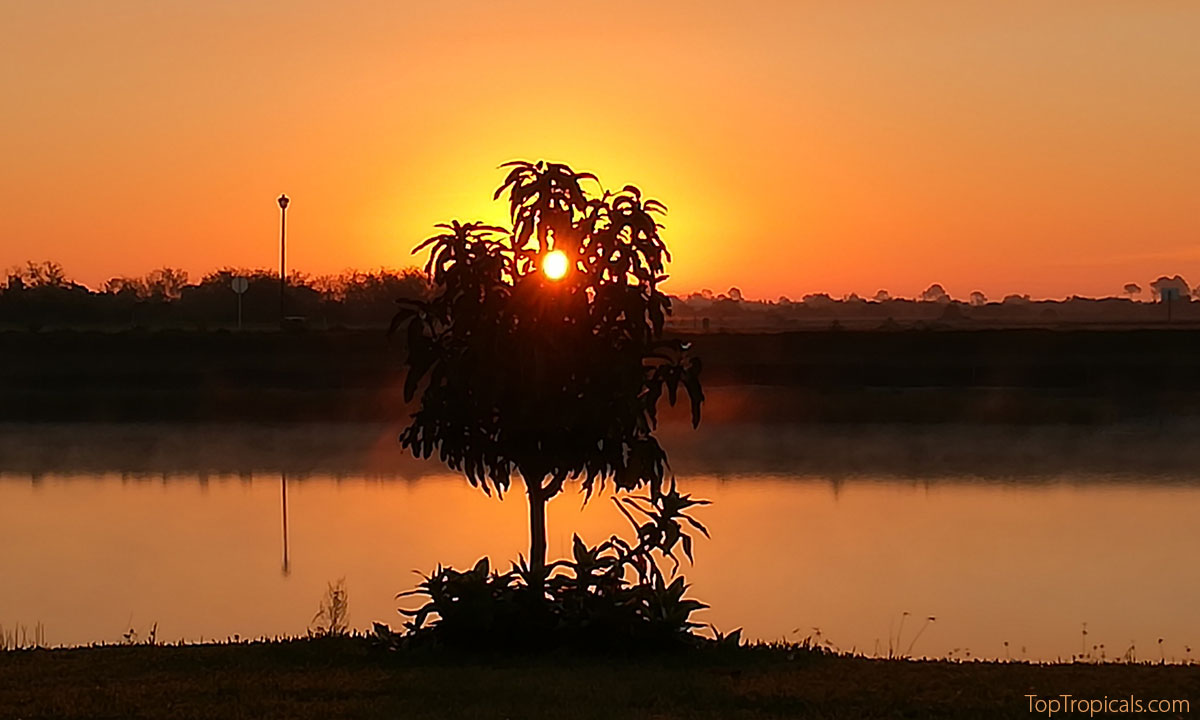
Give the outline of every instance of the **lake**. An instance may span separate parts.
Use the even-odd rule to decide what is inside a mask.
[[[714,502],[697,513],[713,536],[696,544],[696,565],[683,567],[695,597],[713,606],[697,618],[760,639],[817,637],[839,649],[886,655],[889,648],[917,656],[1064,659],[1085,650],[1113,658],[1132,650],[1138,658],[1186,660],[1200,652],[1200,568],[1194,558],[1200,543],[1200,459],[1192,427],[774,426],[716,422],[693,432],[673,422],[660,433],[683,489]],[[166,641],[290,635],[305,633],[328,582],[345,579],[354,627],[368,628],[375,620],[399,626],[396,596],[439,562],[464,568],[485,554],[504,566],[527,548],[526,506],[519,491],[502,501],[487,497],[437,466],[404,456],[395,444],[396,428],[379,425],[79,425],[4,425],[0,431],[0,626],[42,624],[49,645],[121,642],[129,630]],[[592,544],[628,527],[606,496],[584,505],[573,489],[549,505],[550,555],[568,554],[574,531]]]

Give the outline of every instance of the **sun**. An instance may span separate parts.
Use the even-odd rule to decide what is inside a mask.
[[[567,256],[561,250],[553,250],[545,254],[542,261],[541,268],[547,277],[552,280],[560,280],[567,274],[569,267],[569,262]]]

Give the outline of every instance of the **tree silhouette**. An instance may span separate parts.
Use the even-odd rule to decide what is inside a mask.
[[[1154,299],[1160,301],[1164,300],[1164,291],[1170,296],[1170,292],[1174,292],[1176,298],[1185,299],[1190,299],[1190,286],[1179,274],[1172,277],[1161,276],[1149,285],[1152,292]]]
[[[145,280],[149,296],[154,299],[161,301],[173,301],[179,299],[183,290],[188,284],[188,274],[184,270],[166,267],[152,271],[146,276]]]
[[[935,283],[930,286],[922,293],[921,298],[922,302],[929,302],[946,303],[950,301],[950,297],[939,283]]]
[[[487,494],[507,492],[515,472],[522,478],[530,509],[530,569],[539,584],[546,574],[546,503],[562,491],[568,479],[578,479],[588,498],[611,482],[617,490],[647,489],[651,498],[660,498],[668,471],[666,455],[654,436],[658,402],[664,393],[673,405],[681,385],[690,399],[693,426],[699,423],[702,399],[699,359],[687,357],[687,344],[662,335],[671,300],[658,289],[669,255],[654,216],[666,208],[628,184],[620,192],[585,193],[580,184],[597,178],[562,164],[515,162],[494,198],[507,193],[512,229],[453,221],[413,250],[429,249],[426,271],[434,292],[431,300],[403,299],[390,330],[407,338],[405,399],[411,401],[421,388],[419,406],[400,438],[403,446],[422,458],[437,457]],[[556,281],[540,271],[541,260],[551,251],[563,252],[569,260],[568,274]]]
[[[19,286],[25,288],[70,288],[75,284],[68,279],[62,265],[54,261],[46,260],[38,263],[31,261],[26,262],[24,267],[18,266],[8,270],[8,286]]]

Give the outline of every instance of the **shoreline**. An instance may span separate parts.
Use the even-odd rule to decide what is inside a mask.
[[[1068,330],[809,331],[768,334],[683,334],[704,364],[705,419],[809,423],[967,423],[1105,425],[1128,422],[1169,422],[1179,417],[1200,417],[1200,330]],[[412,410],[403,400],[402,346],[390,343],[381,330],[293,333],[163,332],[86,332],[0,333],[0,422],[221,422],[402,421]]]
[[[179,719],[216,717],[279,718],[377,717],[592,718],[791,718],[805,716],[836,718],[928,717],[1029,718],[1031,701],[1069,695],[1078,699],[1120,698],[1187,701],[1188,707],[1166,717],[1181,716],[1196,706],[1200,665],[917,661],[819,655],[805,650],[750,648],[713,653],[635,658],[568,656],[408,656],[377,653],[362,639],[329,638],[280,642],[175,646],[116,646],[0,653],[0,718],[52,718],[134,717]]]

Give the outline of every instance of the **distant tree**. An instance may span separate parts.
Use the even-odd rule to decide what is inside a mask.
[[[702,399],[699,359],[686,357],[687,344],[661,337],[671,300],[658,289],[669,256],[654,215],[666,209],[629,184],[618,192],[585,193],[580,184],[596,178],[561,164],[516,162],[494,197],[507,193],[512,229],[453,221],[416,248],[430,251],[426,271],[433,290],[431,299],[407,299],[393,320],[392,331],[407,338],[405,398],[419,397],[419,407],[400,437],[402,445],[420,457],[436,456],[486,493],[508,491],[514,472],[523,480],[530,513],[530,571],[536,579],[546,576],[546,505],[574,477],[589,497],[610,482],[620,491],[646,487],[655,502],[675,502],[675,491],[664,494],[666,455],[654,435],[658,402],[665,392],[672,404],[681,385],[690,398],[693,424],[699,423]],[[552,279],[541,267],[551,251],[566,254],[568,270],[561,279]]]
[[[826,293],[816,293],[803,296],[802,301],[804,305],[815,309],[832,307],[835,303],[834,299]]]
[[[731,287],[728,292],[729,299],[735,302],[740,302],[744,299],[741,290],[736,287]]]
[[[102,287],[102,293],[113,295],[131,295],[143,300],[150,299],[162,302],[176,301],[180,298],[184,289],[189,284],[187,271],[166,267],[152,271],[143,277],[132,277],[120,276],[109,279]]]
[[[126,321],[132,326],[137,326],[139,322],[139,309],[144,305],[149,292],[145,284],[144,278],[114,277],[105,282],[101,289],[101,294],[108,302],[107,313],[110,321],[120,320]]]
[[[101,289],[103,294],[143,299],[149,296],[149,291],[143,278],[138,278],[119,276],[111,278],[105,282]]]
[[[1132,299],[1141,294],[1142,290],[1141,286],[1136,283],[1127,283],[1123,289],[1125,295]]]
[[[428,297],[429,288],[422,273],[415,269],[396,271],[381,268],[374,272],[352,272],[344,273],[337,278],[337,291],[340,299],[352,305],[375,306],[394,306],[395,297]]]
[[[161,301],[174,301],[180,298],[183,288],[188,285],[188,273],[181,269],[164,267],[152,271],[146,275],[144,282],[149,298]]]
[[[929,302],[946,303],[950,301],[950,297],[940,284],[934,283],[925,290],[921,296],[922,301]]]
[[[340,322],[358,325],[378,325],[381,321],[385,323],[395,314],[395,297],[428,298],[431,291],[423,272],[414,268],[399,270],[382,268],[368,272],[349,270],[337,275],[326,275],[313,279],[310,284],[323,306],[321,312],[327,316],[338,317]]]
[[[3,303],[0,309],[0,319],[23,324],[30,329],[40,329],[48,325],[75,325],[90,321],[95,316],[96,308],[93,297],[86,287],[70,280],[59,263],[51,261],[44,261],[39,263],[31,262],[8,269]]]
[[[11,293],[15,293],[23,291],[26,286],[24,268],[20,266],[14,266],[5,270],[5,291]]]
[[[982,306],[987,304],[987,298],[981,291],[973,291],[969,297],[969,305],[976,307]]]
[[[1171,277],[1162,276],[1150,284],[1153,298],[1157,301],[1162,301],[1164,290],[1174,290],[1178,295],[1179,299],[1186,300],[1190,298],[1190,288],[1187,282],[1179,275]]]
[[[1006,305],[1028,305],[1031,301],[1030,295],[1026,294],[1009,294],[1004,297],[1002,302]]]
[[[890,293],[884,289],[878,290],[873,299],[877,302],[888,302],[891,298]]]
[[[259,269],[254,270],[243,268],[238,268],[226,266],[205,274],[197,285],[204,286],[223,286],[229,288],[234,277],[244,277],[248,279],[256,277],[266,277],[278,282],[278,274]]]
[[[26,262],[24,266],[18,266],[9,270],[9,284],[13,285],[13,278],[17,279],[22,287],[31,289],[48,287],[63,288],[70,288],[74,283],[68,279],[62,265],[53,261],[47,260],[37,263],[30,261]]]

